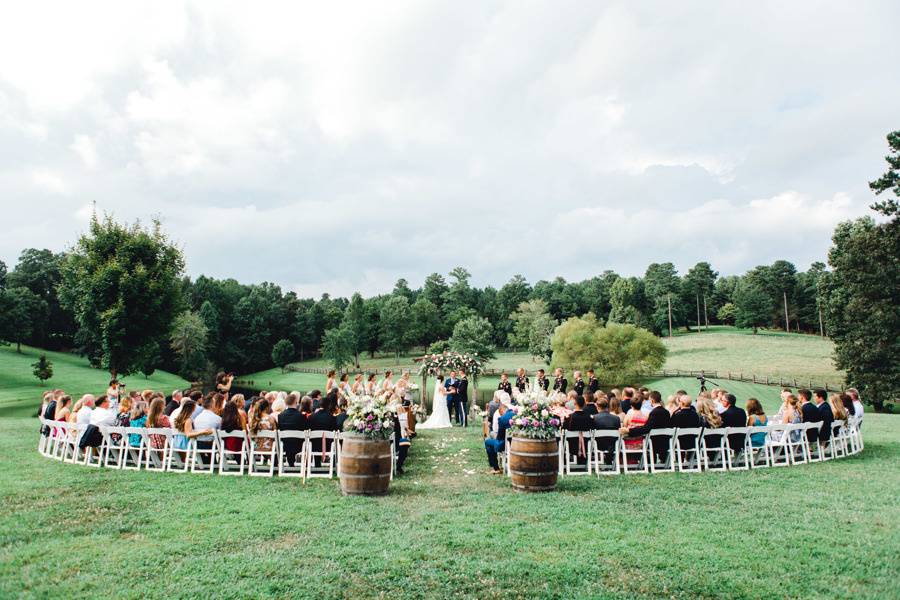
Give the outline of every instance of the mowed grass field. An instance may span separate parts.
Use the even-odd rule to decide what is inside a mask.
[[[562,478],[557,492],[538,495],[514,494],[507,478],[488,475],[479,427],[423,432],[415,439],[404,476],[393,481],[390,495],[383,498],[342,498],[336,479],[308,481],[106,470],[58,463],[36,453],[38,422],[33,417],[41,387],[27,388],[17,373],[21,365],[0,353],[0,498],[0,597],[143,598],[223,597],[332,598],[405,597],[444,598],[640,598],[899,597],[900,489],[898,415],[866,413],[864,430],[866,449],[861,455],[826,463],[735,473],[671,474]],[[762,399],[769,413],[777,409],[777,387],[729,383],[742,403],[751,395]],[[107,383],[74,357],[61,356],[72,361],[72,385],[61,377],[53,383],[66,389]],[[680,388],[696,391],[697,381],[689,378],[667,378],[646,382],[666,395]],[[314,375],[313,388],[325,380]]]

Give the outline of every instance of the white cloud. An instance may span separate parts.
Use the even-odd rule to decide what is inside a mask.
[[[590,276],[606,268],[637,274],[651,261],[672,260],[681,268],[708,259],[722,272],[735,272],[782,257],[804,266],[824,258],[835,222],[865,213],[872,197],[865,183],[883,170],[884,134],[897,127],[900,80],[883,77],[894,68],[887,45],[900,12],[895,2],[873,3],[866,9],[805,3],[742,6],[697,4],[573,3],[561,12],[555,4],[418,2],[249,5],[238,3],[111,3],[66,6],[30,3],[13,6],[0,25],[0,192],[6,227],[0,237],[0,259],[12,263],[25,244],[64,248],[83,230],[93,202],[122,219],[161,217],[168,232],[185,247],[189,271],[252,281],[270,280],[305,294],[385,291],[400,275],[419,285],[426,274],[466,264],[479,284],[500,284],[519,271],[531,279]]]

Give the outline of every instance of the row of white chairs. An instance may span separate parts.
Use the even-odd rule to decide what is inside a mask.
[[[196,438],[189,439],[186,449],[176,449],[175,442],[178,432],[171,428],[117,427],[99,427],[103,441],[96,447],[79,448],[79,442],[87,426],[41,418],[42,428],[38,448],[41,455],[64,462],[124,470],[139,470],[201,473],[239,476],[243,475],[273,477],[326,478],[340,477],[341,433],[336,431],[296,431],[260,430],[256,436],[251,436],[245,431],[215,431],[209,443],[201,446]],[[240,440],[240,450],[230,450],[225,443],[229,439]],[[391,443],[392,479],[396,466],[396,456]],[[292,445],[297,449],[292,458],[284,447]]]
[[[641,473],[721,471],[737,471],[761,468],[786,466],[830,460],[858,453],[864,449],[858,421],[852,416],[846,421],[833,421],[832,435],[827,442],[819,443],[820,423],[778,424],[760,426],[711,428],[677,428],[655,429],[635,443],[625,443],[628,439],[615,430],[572,431],[562,430],[557,434],[558,456],[558,471],[560,475],[595,474],[599,476],[627,473]],[[511,434],[507,432],[505,450],[500,456],[503,470],[510,476],[509,455],[511,447]],[[763,445],[752,445],[752,434],[764,435]]]

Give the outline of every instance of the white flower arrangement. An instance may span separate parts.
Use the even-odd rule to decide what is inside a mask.
[[[344,431],[361,435],[373,439],[391,439],[394,429],[394,419],[397,412],[397,403],[391,401],[389,395],[384,394],[373,396],[352,396],[347,407],[347,418],[344,424]]]
[[[512,408],[515,414],[511,421],[511,431],[514,436],[535,439],[553,439],[562,425],[562,419],[551,407],[551,399],[542,390],[538,391],[514,392],[517,405]]]
[[[483,371],[483,363],[476,353],[469,354],[450,351],[446,351],[439,354],[431,354],[427,355],[423,358],[419,373],[421,375],[427,374],[433,376],[442,373],[446,373],[452,370],[463,370],[469,375],[474,377],[480,375]]]

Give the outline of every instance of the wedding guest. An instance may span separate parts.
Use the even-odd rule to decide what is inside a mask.
[[[701,418],[697,411],[693,405],[691,396],[684,394],[678,398],[678,408],[671,414],[671,426],[684,429],[702,427]]]
[[[208,434],[197,436],[196,443],[197,450],[202,451],[207,451],[212,449],[214,441],[213,431],[221,428],[222,418],[212,410],[216,399],[212,396],[207,396],[202,405],[202,409],[193,420],[193,424],[197,429],[209,431]],[[201,454],[201,460],[204,465],[209,458],[209,454]]]
[[[145,425],[148,429],[167,428],[171,428],[171,423],[167,415],[164,414],[165,402],[163,398],[155,398],[150,404]],[[167,436],[160,434],[152,434],[149,436],[150,446],[155,449],[164,449]]]
[[[621,402],[622,410],[627,414],[630,412],[633,406],[639,411],[641,410],[641,402],[634,399],[634,390],[626,387],[621,397]],[[613,391],[617,393],[617,390]],[[618,392],[616,395],[619,396]]]
[[[110,381],[106,394],[110,401],[110,406],[115,410],[117,406],[120,401],[120,389],[119,391],[120,384],[118,380],[114,378]],[[122,385],[123,391],[125,386]]]
[[[508,401],[501,403],[496,412],[497,418],[497,424],[496,429],[492,430],[490,436],[484,442],[485,448],[492,474],[501,474],[498,456],[499,453],[505,451],[506,432],[514,415],[511,409]]]
[[[621,407],[621,402],[618,397],[610,392],[607,396],[607,401],[608,399],[610,413],[620,419],[620,423],[624,422],[626,414]]]
[[[596,430],[619,430],[622,422],[620,417],[610,411],[610,400],[598,390],[596,404],[598,411],[593,417],[593,428]],[[605,461],[606,464],[612,464],[615,448],[616,440],[612,438],[598,438],[599,450],[604,453]],[[618,403],[618,399],[614,400]]]
[[[173,439],[173,446],[180,456],[183,461],[186,457],[186,452],[189,446],[189,440],[202,435],[208,435],[212,433],[212,429],[196,429],[192,418],[191,417],[195,408],[195,401],[190,398],[184,400],[181,405],[182,410],[174,421],[174,429],[178,432]]]
[[[623,435],[629,435],[630,428],[642,427],[646,425],[648,417],[640,409],[639,405],[632,405],[628,402],[629,407],[622,422],[622,426],[619,432]],[[640,450],[643,446],[643,435],[639,436],[630,436],[623,441],[626,450]],[[622,411],[624,409],[627,399],[622,401]]]
[[[833,393],[828,396],[828,403],[832,411],[832,416],[834,420],[842,420],[846,421],[848,413],[841,395],[843,394]],[[851,404],[852,406],[852,399]]]
[[[196,419],[199,415],[204,409],[204,405],[205,401],[209,401],[211,407],[213,404],[213,393],[211,392],[204,397],[202,393],[197,391],[192,394],[192,398],[195,398],[196,405],[193,413],[192,414],[192,419]]]
[[[584,394],[585,404],[584,412],[592,417],[598,413],[598,409],[596,401],[601,395],[600,391],[596,391],[592,393],[590,391],[586,390]]]
[[[309,427],[309,420],[307,416],[298,406],[297,394],[292,393],[287,398],[285,410],[277,418],[278,429],[284,431],[306,431]],[[285,456],[289,465],[293,467],[297,456],[302,449],[303,440],[288,438],[284,438],[282,442]],[[307,404],[311,406],[311,400],[306,396]]]
[[[721,414],[723,427],[746,427],[748,422],[746,412],[742,409],[736,406],[737,399],[734,395],[729,393],[722,396],[721,401],[725,409]],[[745,434],[730,434],[728,437],[729,445],[735,452],[743,450],[746,437]]]
[[[53,415],[50,420],[59,421],[67,421],[69,415],[71,411],[70,406],[72,399],[69,395],[64,395],[58,400],[53,400],[51,404],[48,404],[48,408],[52,408],[54,410]]]
[[[335,415],[336,427],[336,431],[343,431],[344,425],[347,418],[347,409],[348,403],[346,398],[339,398],[337,404],[337,414]],[[411,412],[412,411],[407,411],[409,417]],[[409,419],[407,419],[407,427],[408,423]]]
[[[216,391],[226,397],[228,396],[234,379],[234,374],[232,373],[219,372],[216,377]]]
[[[574,383],[573,381],[573,389],[578,396],[583,396],[584,392],[586,386],[582,376],[581,372],[577,370],[573,372]]]
[[[524,393],[528,389],[529,385],[529,378],[527,377],[525,369],[521,367],[517,369],[516,374],[517,374],[515,386],[520,393]]]
[[[105,394],[96,399],[93,410],[91,411],[89,424],[94,425],[98,427],[103,426],[115,426],[116,414],[110,407],[110,403],[109,399]]]
[[[544,369],[538,369],[536,379],[536,383],[538,390],[542,390],[546,393],[549,389],[549,379],[545,375]]]
[[[308,419],[312,414],[313,410],[312,401],[311,397],[307,395],[303,396],[300,402],[299,407],[300,412]]]
[[[322,397],[322,393],[319,389],[314,389],[309,393],[312,403],[312,409],[314,413],[320,406]]]
[[[827,394],[824,390],[818,389],[814,391],[814,398],[822,423],[819,433],[819,440],[820,444],[827,444],[830,440],[832,433],[832,423],[834,420],[834,415],[831,407],[827,401]]]
[[[497,391],[501,391],[507,393],[511,398],[513,393],[512,390],[512,386],[508,379],[508,375],[504,372],[500,376],[500,381],[497,388]]]
[[[812,401],[812,392],[807,389],[800,389],[798,392],[801,402],[801,415],[803,423],[822,423],[822,416],[816,406]],[[809,429],[807,432],[807,439],[810,444],[818,441],[820,435],[820,431],[815,429]]]
[[[855,407],[852,398],[848,393],[844,392],[844,393],[839,394],[844,410],[848,419],[850,415],[851,416],[855,416]]]
[[[857,420],[857,427],[861,430],[864,412],[865,412],[864,407],[861,401],[859,391],[855,388],[847,388],[846,393],[851,397],[854,408],[854,415]]]
[[[553,387],[553,391],[565,394],[568,386],[568,382],[563,375],[564,374],[563,369],[558,367],[555,371],[555,379]]]
[[[250,413],[248,419],[248,433],[255,442],[255,446],[257,450],[267,452],[272,450],[273,442],[272,438],[262,438],[258,437],[260,431],[269,431],[274,429],[272,420],[270,417],[270,402],[263,397],[253,408]]]
[[[334,393],[330,393],[323,397],[319,409],[315,411],[309,421],[309,429],[314,432],[317,431],[335,431],[337,428],[336,416],[335,418],[334,413],[336,402],[336,390]],[[326,453],[330,450],[330,441],[323,447],[324,436],[311,435],[311,450],[314,454],[317,465],[321,463],[319,455]]]
[[[651,445],[654,453],[660,461],[665,462],[668,456],[668,443],[657,442],[652,434],[655,429],[671,428],[671,416],[662,403],[662,398],[658,391],[650,391],[650,399],[653,407],[650,413],[645,418],[642,411],[633,408],[629,415],[636,413],[644,417],[644,423],[635,425],[635,416],[632,416],[620,431],[624,435],[628,435],[630,439],[636,436],[641,440],[645,435],[650,434]],[[658,440],[661,436],[656,436]]]
[[[144,427],[147,419],[146,410],[146,404],[142,401],[134,402],[129,417],[129,427],[140,428]],[[139,447],[141,443],[141,434],[130,433],[128,437],[129,445],[135,447]]]
[[[221,425],[219,429],[224,433],[244,431],[244,427],[239,410],[239,404],[233,401],[228,401],[224,407],[221,417]],[[233,452],[240,452],[243,447],[243,439],[229,437],[224,439],[224,447],[226,451]]]
[[[401,405],[397,413],[394,414],[393,421],[393,428],[394,446],[396,454],[396,475],[401,477],[404,473],[403,466],[407,457],[411,444],[409,431],[407,427],[409,407]]]
[[[747,420],[746,425],[752,427],[764,426],[768,424],[768,419],[758,399],[754,398],[749,398],[746,403]],[[766,432],[757,432],[750,435],[752,447],[763,447],[765,444]]]
[[[166,403],[164,412],[166,416],[170,416],[180,405],[183,398],[183,394],[181,390],[174,390],[171,395],[170,400]]]
[[[676,411],[679,406],[679,400],[680,396],[676,396],[675,394],[668,396],[665,405],[666,410],[670,413],[670,416]],[[643,413],[643,406],[642,411]]]
[[[568,416],[563,425],[564,429],[568,431],[588,432],[593,429],[594,422],[591,416],[584,411],[586,403],[583,394],[578,394],[573,391],[575,407],[572,413]],[[568,440],[570,455],[577,455],[577,463],[581,465],[587,462],[589,449],[582,432],[578,438]]]
[[[599,390],[599,382],[595,374],[594,369],[588,369],[586,373],[588,377],[587,388],[590,395],[592,399]]]
[[[274,399],[271,404],[271,411],[273,419],[277,419],[277,416],[281,414],[286,407],[286,396],[283,392],[279,392]],[[336,396],[339,393],[337,387],[334,387],[332,390]]]

